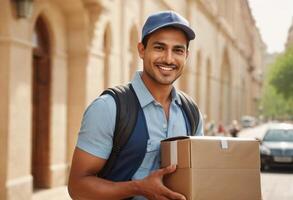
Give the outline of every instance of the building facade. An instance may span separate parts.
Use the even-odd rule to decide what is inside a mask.
[[[234,119],[238,119],[243,115],[256,115],[258,100],[262,83],[263,57],[265,48],[251,13],[247,0],[106,0],[31,0],[33,7],[31,16],[24,16],[18,6],[26,0],[0,0],[0,113],[0,150],[2,158],[0,162],[0,199],[8,200],[31,199],[37,189],[57,187],[66,184],[69,167],[83,112],[87,105],[107,87],[128,82],[136,70],[142,68],[142,64],[138,57],[136,46],[140,38],[142,25],[149,13],[161,10],[175,10],[187,18],[196,32],[196,40],[191,42],[189,58],[183,76],[174,84],[188,93],[195,99],[206,119],[228,124]]]

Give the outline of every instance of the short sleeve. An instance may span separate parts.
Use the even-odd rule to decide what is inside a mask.
[[[104,95],[99,97],[93,102],[89,105],[84,114],[83,117],[78,137],[77,143],[77,147],[93,155],[107,160],[111,152],[113,139],[113,134],[115,126],[116,112],[116,105],[114,100],[112,96],[108,95]]]

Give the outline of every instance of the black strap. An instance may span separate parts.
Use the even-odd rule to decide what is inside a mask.
[[[114,99],[116,104],[116,120],[114,133],[113,140],[113,147],[109,157],[106,163],[103,168],[98,174],[99,177],[105,178],[110,173],[114,166],[118,155],[121,150],[127,142],[133,130],[136,123],[138,111],[140,105],[136,95],[133,88],[131,84],[128,84],[106,89],[101,95],[107,94],[111,95]],[[183,92],[178,92],[182,103],[182,107],[189,120],[191,131],[190,135],[195,135],[199,122],[199,118],[200,114],[197,106],[191,98]]]
[[[191,133],[188,133],[188,135],[195,135],[196,133],[200,118],[200,115],[198,107],[192,99],[187,95],[184,92],[180,91],[179,90],[179,95],[182,103],[182,107],[189,120],[190,125]]]
[[[98,174],[99,177],[106,177],[110,173],[112,169],[115,164],[117,156],[123,147],[127,142],[133,130],[136,123],[139,106],[140,105],[137,98],[133,88],[131,84],[128,84],[106,89],[101,95],[107,94],[111,95],[114,99],[116,104],[116,120],[114,133],[113,140],[113,147],[110,155],[106,163],[103,168]]]

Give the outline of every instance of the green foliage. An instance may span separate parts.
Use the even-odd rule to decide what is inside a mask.
[[[263,95],[261,101],[262,114],[267,118],[272,119],[293,119],[293,99],[285,99],[283,96],[276,92],[276,90],[272,85],[268,84],[264,87]]]
[[[271,77],[270,83],[275,87],[276,91],[282,95],[287,99],[293,98],[293,48],[288,50],[283,54],[277,58],[275,63],[273,65],[271,73]]]
[[[261,109],[262,107],[262,114],[267,118],[274,119],[293,120],[293,49],[289,49],[283,54],[279,56],[273,64],[269,67],[267,75],[265,79],[262,98],[260,104]]]

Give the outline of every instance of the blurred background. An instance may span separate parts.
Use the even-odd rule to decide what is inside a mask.
[[[150,13],[161,10],[175,10],[189,20],[196,33],[196,39],[191,42],[189,58],[183,75],[174,85],[193,96],[205,118],[205,135],[219,135],[241,137],[256,137],[261,141],[272,123],[283,123],[292,124],[293,116],[293,4],[292,0],[114,0],[0,0],[0,156],[0,200],[53,199],[70,199],[66,191],[67,178],[71,160],[84,110],[105,88],[130,81],[135,71],[143,68],[135,47],[140,40],[142,24]],[[275,199],[293,199],[292,171],[270,171],[266,165],[262,174],[263,200]],[[293,153],[281,159],[278,157],[279,162],[293,166]]]

